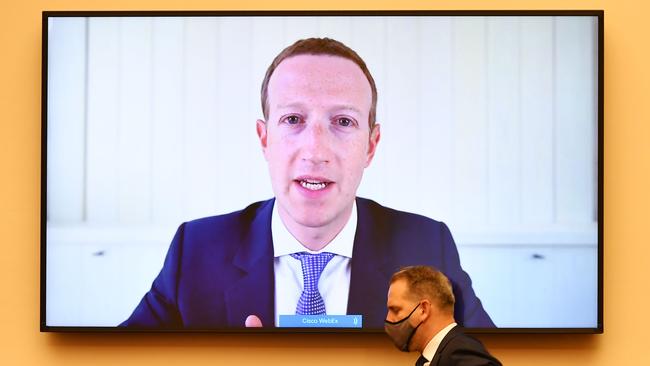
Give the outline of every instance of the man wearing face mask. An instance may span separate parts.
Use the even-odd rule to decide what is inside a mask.
[[[459,365],[468,366],[491,365],[502,365],[499,361],[488,353],[480,341],[465,334],[454,320],[454,307],[455,299],[450,282],[444,274],[434,268],[426,266],[414,266],[404,268],[392,276],[388,293],[387,304],[388,311],[385,323],[385,331],[399,349],[404,352],[417,351],[421,353],[415,366],[448,366]]]

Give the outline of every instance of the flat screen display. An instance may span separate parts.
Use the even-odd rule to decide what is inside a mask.
[[[406,265],[432,265],[447,275],[454,286],[456,322],[476,332],[602,332],[602,253],[603,11],[406,12],[44,12],[43,23],[41,330],[48,331],[113,331],[152,330],[383,332],[390,275]]]

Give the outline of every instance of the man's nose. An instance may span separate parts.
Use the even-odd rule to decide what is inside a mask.
[[[303,131],[302,142],[302,158],[304,161],[308,161],[314,164],[328,163],[330,161],[331,145],[332,143],[329,129],[325,123],[314,123],[306,125],[308,127]]]
[[[395,314],[390,311],[388,311],[385,317],[385,321],[386,320],[390,322],[395,322],[397,319],[395,315]]]

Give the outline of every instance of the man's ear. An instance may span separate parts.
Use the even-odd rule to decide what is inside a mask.
[[[380,130],[380,124],[375,124],[370,132],[369,144],[368,148],[366,164],[365,166],[368,167],[374,157],[378,143],[379,143],[381,135]]]
[[[256,122],[256,131],[262,147],[265,152],[267,145],[267,129],[266,122],[260,119],[259,118]]]
[[[426,299],[424,300],[423,300],[417,312],[420,318],[420,321],[424,321],[430,317],[433,316],[432,312],[435,311],[430,301]]]

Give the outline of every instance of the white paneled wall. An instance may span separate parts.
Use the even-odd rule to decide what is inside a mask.
[[[49,23],[48,64],[48,109],[47,164],[48,177],[47,184],[47,219],[51,222],[79,223],[85,220],[87,182],[85,178],[86,166],[86,85],[87,67],[85,55],[86,51],[86,20],[77,18],[61,22],[53,22]]]
[[[490,51],[487,56],[488,73],[486,93],[489,97],[486,114],[489,125],[488,140],[495,143],[490,143],[487,152],[487,179],[489,186],[487,199],[489,203],[487,213],[493,225],[506,226],[513,222],[519,222],[522,214],[521,201],[522,168],[521,119],[521,44],[523,37],[521,33],[521,23],[518,18],[503,17],[489,20],[487,26],[487,47]],[[511,178],[502,179],[507,176]]]
[[[238,210],[252,202],[272,197],[267,168],[255,132],[255,120],[262,117],[259,94],[264,72],[278,52],[300,38],[325,36],[338,39],[357,51],[368,65],[378,85],[378,121],[383,132],[375,159],[366,172],[358,194],[394,208],[419,213],[448,223],[460,248],[462,262],[498,326],[590,325],[595,316],[597,217],[597,20],[586,17],[471,17],[270,17],[50,18],[48,46],[48,320],[61,325],[111,325],[124,319],[154,278],[176,226],[186,220]],[[121,299],[100,313],[93,310],[113,297]],[[565,308],[574,309],[561,319],[555,316]],[[552,297],[544,297],[544,288],[555,289]],[[107,272],[88,275],[88,267]]]
[[[596,219],[596,109],[595,20],[570,17],[490,17],[364,18],[310,17],[280,18],[195,18],[167,17],[163,18],[95,18],[73,22],[53,20],[50,47],[49,132],[49,220],[53,223],[145,224],[176,223],[196,217],[231,211],[272,195],[265,165],[254,130],[254,121],[261,117],[259,86],[270,60],[285,46],[302,37],[327,36],[341,40],[361,53],[375,76],[379,91],[378,117],[383,133],[376,159],[368,170],[358,194],[399,209],[417,212],[446,221],[461,234],[500,226],[505,232],[521,226],[551,231],[569,224],[593,224]],[[74,44],[56,42],[61,32],[74,32]]]

